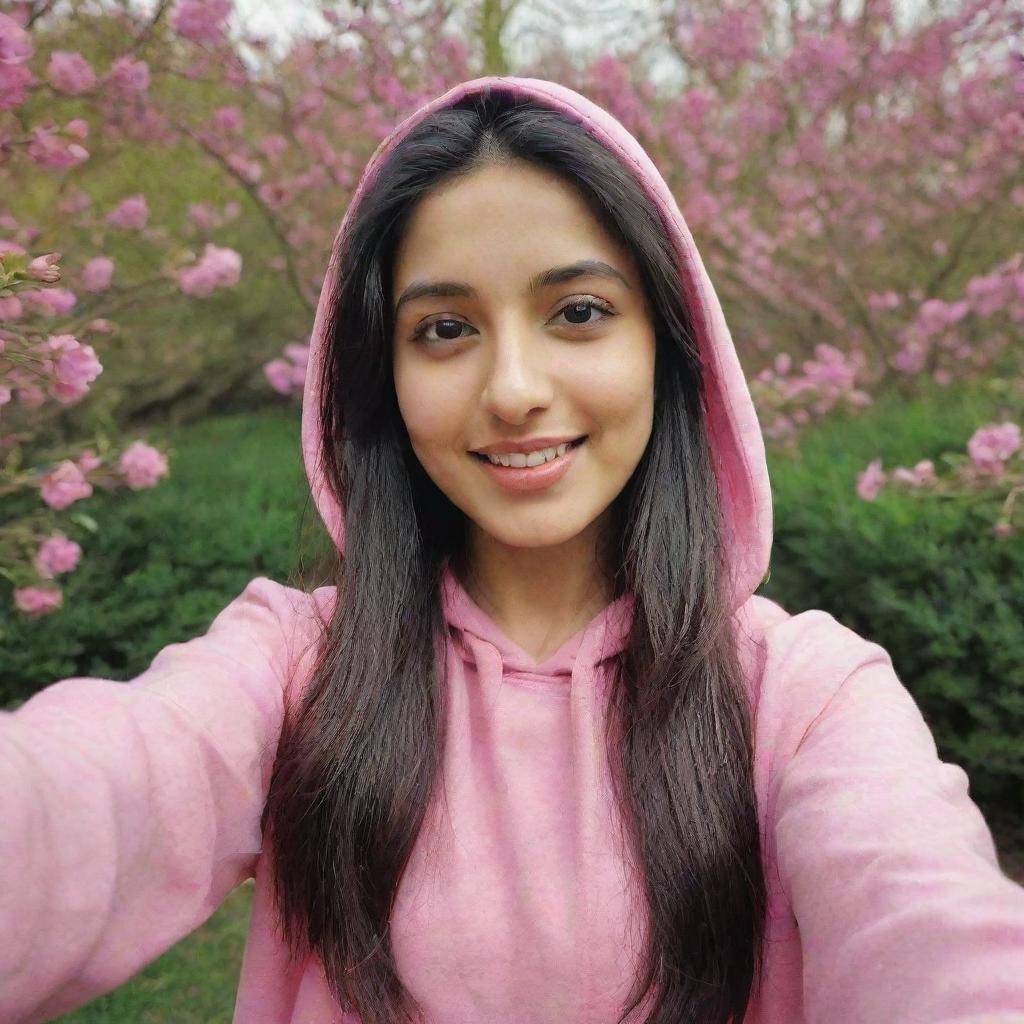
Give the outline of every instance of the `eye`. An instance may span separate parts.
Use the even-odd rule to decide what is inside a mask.
[[[425,341],[428,347],[454,343],[462,339],[461,328],[470,326],[461,321],[450,317],[445,317],[423,323],[417,326],[413,332],[412,337],[413,341]],[[427,336],[427,332],[435,327],[441,329],[442,335],[436,338]]]
[[[607,318],[618,315],[610,306],[594,297],[583,297],[574,299],[561,308],[557,316],[568,312],[572,317],[585,315],[588,310],[592,309],[604,313]],[[600,319],[589,317],[584,320],[569,320],[568,325],[588,329],[593,325],[602,322],[604,318]]]

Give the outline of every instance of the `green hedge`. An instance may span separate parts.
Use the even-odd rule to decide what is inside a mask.
[[[225,417],[189,427],[171,439],[170,475],[153,490],[99,492],[73,506],[91,515],[101,527],[96,535],[74,526],[67,533],[84,547],[81,566],[63,579],[64,607],[39,619],[22,618],[12,610],[9,585],[0,596],[0,704],[18,703],[55,680],[77,675],[126,680],[142,672],[162,647],[203,633],[218,612],[259,574],[287,583],[297,563],[300,539],[304,557],[323,550],[325,540],[299,458],[299,419],[297,409],[280,413]]]
[[[804,436],[799,460],[775,454],[769,459],[776,518],[770,580],[758,592],[780,602],[790,612],[820,607],[854,630],[886,648],[902,681],[912,693],[934,733],[942,758],[961,764],[970,776],[972,795],[990,815],[1004,814],[1019,822],[1024,816],[1024,548],[1024,534],[999,542],[991,534],[995,502],[922,499],[885,488],[874,502],[862,501],[855,492],[857,474],[879,456],[884,470],[931,458],[941,476],[943,452],[965,453],[965,444],[978,426],[1008,418],[1024,424],[1024,412],[1018,404],[978,387],[907,402],[893,395],[855,416],[836,416]]]

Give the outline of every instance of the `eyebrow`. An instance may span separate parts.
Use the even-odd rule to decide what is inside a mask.
[[[619,281],[627,288],[632,288],[622,273],[606,262],[595,259],[583,259],[567,265],[552,267],[534,276],[530,281],[529,290],[532,295],[541,289],[584,277],[599,277]],[[395,317],[405,304],[422,297],[451,297],[478,298],[475,289],[461,282],[443,281],[412,282],[403,292],[395,304],[394,311]]]

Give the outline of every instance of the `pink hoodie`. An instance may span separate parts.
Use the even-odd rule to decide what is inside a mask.
[[[700,343],[709,371],[709,416],[732,558],[732,594],[755,713],[755,779],[770,900],[765,981],[745,1018],[746,1024],[1007,1024],[1024,1022],[1024,890],[1000,872],[992,835],[970,795],[963,768],[939,760],[932,735],[884,650],[817,609],[793,615],[754,592],[768,568],[773,515],[761,432],[722,312],[683,218],[658,171],[633,137],[610,115],[570,89],[537,79],[485,78],[461,84],[404,119],[371,157],[350,209],[356,207],[388,150],[426,114],[491,85],[533,96],[577,118],[637,173],[659,208],[681,256],[680,284],[697,316]],[[259,826],[284,708],[312,666],[316,608],[329,613],[333,587],[306,594],[260,576],[220,613],[204,636],[165,647],[145,672],[127,683],[80,677],[53,683],[0,723],[0,1024],[48,1021],[120,985],[209,918],[235,886],[254,876],[254,904],[234,1016],[235,1024],[356,1024],[334,1003],[315,960],[289,968],[273,919],[268,865]],[[618,599],[540,665],[503,635],[449,573],[444,588],[451,739],[443,768],[446,802],[433,807],[399,891],[392,935],[401,977],[435,1024],[613,1024],[646,926],[618,847],[620,819],[613,804],[600,725],[610,659],[622,648],[632,610],[629,596]],[[315,322],[303,412],[303,451],[316,504],[338,545],[344,542],[342,517],[318,470],[317,367],[322,355],[325,303],[336,268],[332,259]]]

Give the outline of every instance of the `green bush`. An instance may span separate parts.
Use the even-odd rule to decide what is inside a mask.
[[[942,391],[910,403],[891,395],[859,415],[837,416],[805,435],[798,460],[775,454],[769,459],[776,518],[770,579],[759,591],[794,613],[812,607],[824,609],[850,628],[886,648],[902,681],[913,695],[935,735],[942,758],[960,764],[970,775],[972,796],[992,816],[1005,814],[1021,821],[1024,758],[1024,535],[1000,541],[990,535],[996,502],[991,499],[934,499],[885,488],[873,503],[860,499],[855,492],[857,474],[879,456],[884,470],[930,458],[941,476],[943,452],[962,452],[977,426],[1006,419],[1024,422],[1021,408],[981,386],[954,392]]]
[[[83,546],[82,563],[62,581],[65,603],[58,611],[37,619],[23,618],[13,610],[9,586],[4,588],[0,616],[0,704],[19,702],[53,681],[73,676],[94,676],[125,681],[144,670],[163,646],[202,634],[216,614],[256,575],[290,582],[302,541],[303,558],[323,550],[326,538],[312,504],[299,453],[299,419],[297,410],[282,413],[226,417],[191,426],[171,439],[170,475],[152,490],[99,492],[73,506],[95,518],[100,528],[96,535],[79,528],[68,534]]]

